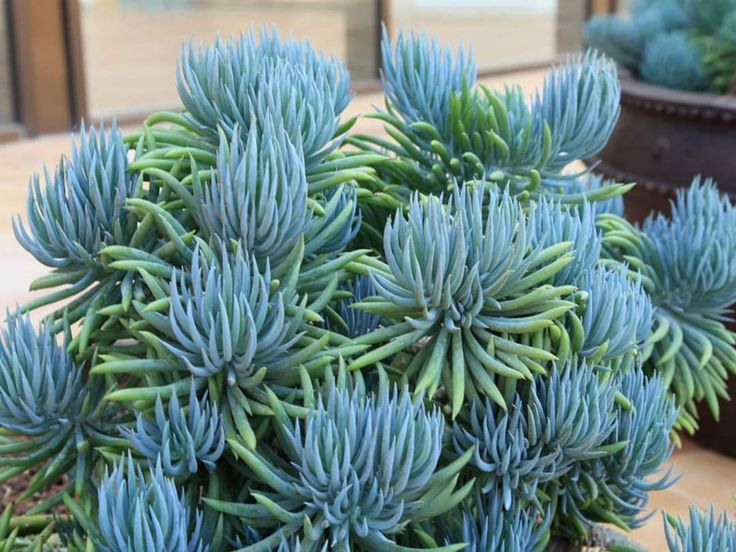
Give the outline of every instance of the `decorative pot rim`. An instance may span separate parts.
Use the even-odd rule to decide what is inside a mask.
[[[720,95],[704,92],[691,92],[672,89],[644,82],[636,78],[627,69],[619,69],[619,76],[621,84],[621,103],[641,110],[665,113],[672,116],[697,120],[713,124],[736,126],[736,96],[728,95]]]
[[[672,197],[675,189],[671,184],[640,176],[630,172],[620,169],[614,167],[602,159],[600,155],[596,155],[586,160],[586,164],[593,173],[599,174],[606,178],[622,183],[635,183],[637,187],[664,197]]]

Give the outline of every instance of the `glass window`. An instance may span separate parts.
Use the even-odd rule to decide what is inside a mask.
[[[93,118],[112,114],[141,113],[162,107],[177,105],[175,68],[183,43],[189,41],[211,41],[218,35],[228,37],[251,27],[258,27],[276,24],[284,35],[291,33],[296,38],[309,38],[316,48],[333,53],[345,61],[346,55],[346,12],[344,2],[332,2],[263,0],[258,2],[231,0],[83,0],[81,10],[87,91],[88,111]]]
[[[384,17],[393,35],[401,28],[426,32],[455,47],[464,44],[473,48],[481,73],[551,63],[559,53],[579,50],[582,38],[581,28],[590,0],[81,0],[81,9],[88,111],[93,119],[115,113],[123,119],[127,114],[143,114],[152,110],[177,105],[175,67],[184,41],[210,41],[217,35],[227,37],[252,27],[276,24],[283,33],[310,40],[317,49],[332,53],[345,62],[354,81],[376,78],[378,67],[379,18]]]
[[[443,42],[458,46],[462,43],[473,48],[480,71],[498,70],[517,66],[551,62],[557,54],[557,0],[398,0],[391,3],[390,9],[392,33],[402,29],[425,31]]]

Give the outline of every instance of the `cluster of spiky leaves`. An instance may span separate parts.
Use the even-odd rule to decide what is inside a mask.
[[[680,420],[682,427],[691,431],[696,427],[696,401],[705,400],[715,417],[719,414],[719,400],[728,398],[726,384],[729,373],[736,371],[735,335],[723,324],[730,319],[730,308],[736,300],[736,262],[736,244],[729,229],[736,223],[736,210],[725,197],[720,196],[713,182],[696,179],[690,189],[679,191],[673,204],[671,216],[651,215],[639,229],[616,217],[604,216],[599,219],[607,249],[612,258],[625,259],[632,269],[639,271],[643,285],[655,307],[654,325],[643,350],[644,368],[648,373],[660,373],[663,380],[673,391],[682,410]]]
[[[231,443],[233,452],[253,471],[254,479],[250,493],[256,502],[244,505],[245,493],[234,493],[235,503],[206,499],[207,504],[217,511],[236,514],[249,526],[278,528],[262,545],[273,545],[296,534],[301,547],[307,550],[320,550],[325,545],[334,550],[348,551],[354,549],[384,550],[393,547],[408,524],[434,518],[454,508],[470,492],[472,481],[456,489],[459,473],[469,455],[439,469],[439,462],[443,447],[444,419],[439,409],[427,410],[420,398],[412,399],[408,389],[391,388],[386,374],[381,371],[376,389],[368,392],[362,380],[354,384],[342,372],[338,381],[329,377],[323,387],[315,393],[305,390],[304,401],[309,410],[304,420],[292,420],[277,399],[273,404],[276,438],[273,444],[254,451],[235,442]]]
[[[540,515],[532,507],[523,507],[519,501],[515,502],[508,508],[504,507],[502,495],[476,493],[463,507],[461,515],[455,523],[448,524],[446,542],[468,542],[466,552],[482,552],[488,550],[500,551],[507,550],[522,552],[531,552],[542,549],[549,539],[547,530],[552,518],[548,511]]]
[[[694,402],[705,397],[714,408],[732,364],[733,337],[723,326],[734,290],[736,251],[729,240],[735,210],[708,184],[681,196],[671,219],[653,219],[638,230],[621,219],[621,195],[631,186],[601,181],[568,165],[603,148],[617,118],[619,93],[614,65],[593,52],[554,68],[541,91],[528,102],[517,87],[495,93],[478,85],[471,55],[454,56],[425,37],[405,35],[383,45],[387,108],[373,116],[385,122],[387,137],[348,135],[353,122],[338,119],[348,103],[349,84],[343,66],[300,43],[266,32],[186,49],[178,71],[182,113],[155,113],[139,131],[123,138],[115,128],[82,134],[80,147],[43,186],[32,180],[26,224],[15,224],[21,245],[54,270],[30,285],[45,294],[9,317],[0,345],[0,483],[32,470],[31,484],[18,501],[59,482],[61,489],[20,517],[11,503],[0,518],[0,547],[9,551],[31,546],[77,550],[250,551],[541,550],[553,536],[587,541],[596,522],[632,528],[646,519],[647,494],[672,482],[660,471],[670,452],[674,420],[692,429]],[[54,305],[38,331],[21,311]]]
[[[391,142],[375,136],[353,135],[347,141],[365,150],[393,153],[391,162],[377,166],[382,182],[371,184],[384,207],[395,208],[387,196],[406,204],[412,191],[440,194],[452,188],[455,183],[479,179],[517,193],[524,191],[535,196],[568,188],[576,178],[562,172],[573,160],[585,158],[603,149],[618,117],[619,86],[613,62],[591,51],[551,71],[542,89],[529,104],[519,86],[510,86],[501,91],[492,91],[482,85],[472,86],[476,79],[475,66],[470,55],[461,51],[454,60],[451,51],[423,36],[404,35],[393,45],[383,33],[383,81],[386,92],[386,109],[373,115],[385,123]],[[374,201],[366,219],[380,229],[386,217],[379,201]],[[600,199],[621,193],[615,185],[590,196]],[[581,200],[565,196],[566,201]]]
[[[689,523],[680,517],[665,515],[665,534],[670,552],[713,552],[718,551],[731,552],[736,550],[736,527],[724,512],[717,516],[712,508],[705,512],[691,506],[689,514]]]
[[[670,88],[695,91],[712,91],[720,93],[733,93],[736,89],[736,32],[736,3],[731,0],[638,0],[632,5],[630,15],[626,18],[616,15],[597,15],[587,22],[585,30],[585,42],[610,56],[645,81]]]
[[[181,406],[176,394],[172,395],[166,411],[160,397],[156,400],[153,420],[148,419],[138,412],[135,429],[125,429],[124,434],[137,452],[152,461],[160,460],[165,474],[169,476],[184,476],[196,473],[200,463],[212,471],[223,452],[225,443],[221,420],[216,406],[210,404],[206,394],[201,400],[197,399],[195,386],[192,382],[187,413]]]
[[[192,552],[203,552],[209,549],[202,541],[200,534],[202,521],[201,512],[191,512],[183,492],[179,490],[173,480],[166,478],[160,465],[156,465],[147,476],[129,457],[113,468],[111,473],[105,473],[99,485],[98,498],[98,523],[88,531],[100,551],[141,550],[178,550]]]

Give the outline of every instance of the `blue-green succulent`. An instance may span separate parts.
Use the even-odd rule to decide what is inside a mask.
[[[273,526],[275,531],[262,542],[264,549],[296,534],[302,547],[317,551],[327,543],[330,549],[348,551],[356,547],[368,550],[383,550],[394,547],[396,538],[410,522],[419,522],[434,518],[450,510],[468,494],[471,484],[456,488],[459,471],[469,455],[443,468],[440,464],[445,419],[437,408],[427,411],[419,400],[413,400],[407,389],[392,388],[383,374],[378,390],[367,394],[361,388],[331,380],[302,420],[294,422],[275,403],[277,444],[286,456],[286,462],[278,459],[273,449],[265,448],[259,452],[235,444],[234,451],[250,468],[266,489],[252,493],[256,503],[243,507],[210,501],[213,508],[240,513],[245,522]],[[274,508],[281,513],[280,518],[267,519]]]
[[[618,117],[619,89],[614,62],[594,51],[570,58],[550,73],[539,91],[530,95],[515,86],[492,92],[479,81],[471,52],[452,53],[429,37],[403,33],[382,43],[385,108],[370,115],[385,124],[385,136],[353,132],[354,118],[340,119],[350,100],[348,76],[340,63],[272,30],[185,48],[178,72],[181,111],[152,113],[140,130],[123,136],[115,129],[83,132],[78,150],[41,184],[32,181],[27,222],[14,224],[20,243],[53,271],[30,284],[40,294],[9,317],[0,340],[0,483],[31,475],[26,489],[0,514],[0,549],[230,551],[540,551],[554,538],[594,543],[601,521],[629,530],[646,520],[648,493],[673,482],[665,466],[678,429],[694,430],[700,399],[716,411],[735,361],[733,335],[726,327],[736,295],[735,210],[711,183],[696,183],[676,200],[671,217],[652,217],[639,228],[623,220],[621,196],[633,186],[595,178],[577,162],[603,148]],[[647,31],[673,26],[693,9],[648,18],[617,47],[638,60]],[[55,304],[37,329],[24,312]],[[40,503],[25,504],[38,491],[46,492]],[[699,29],[715,17],[703,11]]]
[[[647,42],[642,54],[642,59],[638,69],[642,79],[665,87],[689,90],[703,90],[708,88],[711,78],[704,63],[702,54],[692,46],[692,38],[685,31],[675,31],[659,35]]]
[[[381,319],[380,315],[372,314],[353,307],[355,304],[375,294],[375,290],[370,280],[367,276],[358,276],[346,286],[346,291],[350,292],[350,297],[339,300],[336,322],[334,324],[340,327],[342,332],[347,336],[351,338],[355,338],[369,333],[378,328]]]
[[[423,202],[415,195],[405,216],[400,212],[387,224],[384,236],[384,251],[387,263],[386,271],[376,270],[371,276],[377,295],[353,306],[393,319],[394,324],[357,339],[364,342],[383,340],[389,342],[355,360],[350,367],[357,368],[407,349],[423,338],[429,342],[407,367],[404,377],[417,380],[416,391],[428,390],[431,396],[442,383],[452,398],[453,416],[458,413],[465,398],[485,395],[500,404],[506,404],[494,377],[531,380],[534,372],[545,372],[539,362],[555,360],[551,351],[518,341],[550,326],[575,304],[562,298],[574,290],[574,286],[554,286],[545,284],[572,260],[567,242],[532,247],[528,221],[520,203],[508,193],[484,187],[466,187],[445,207],[437,197]]]
[[[501,552],[505,551],[524,552],[535,552],[546,544],[549,539],[549,526],[552,518],[549,511],[539,512],[532,507],[524,507],[517,501],[510,508],[504,508],[500,494],[476,494],[463,510],[461,521],[455,535],[451,537],[450,541],[467,543],[466,552]]]
[[[583,362],[578,366],[570,363],[546,378],[537,377],[528,390],[518,390],[507,410],[487,401],[473,403],[468,414],[455,421],[453,429],[453,445],[457,454],[475,450],[470,465],[477,470],[481,493],[502,495],[504,508],[511,509],[516,501],[538,503],[538,495],[548,483],[559,479],[578,462],[595,458],[604,451],[603,445],[614,430],[616,421],[610,414],[613,408],[615,387],[600,379],[592,367]]]
[[[697,424],[694,415],[694,401],[705,399],[714,414],[718,415],[718,400],[727,396],[725,384],[728,374],[736,369],[736,358],[733,347],[734,335],[723,323],[730,319],[730,307],[736,300],[736,265],[734,261],[736,250],[730,229],[736,221],[736,211],[727,198],[719,194],[713,182],[696,179],[688,190],[679,191],[673,204],[671,216],[651,215],[640,230],[616,218],[608,218],[601,224],[605,228],[603,241],[611,244],[615,256],[626,259],[632,268],[639,271],[643,285],[655,308],[655,323],[644,348],[645,370],[662,374],[663,381],[670,386],[684,409],[679,422],[691,432]]]
[[[31,181],[27,205],[28,229],[18,217],[14,222],[14,230],[19,243],[40,262],[53,268],[94,269],[100,265],[99,252],[105,245],[124,244],[130,237],[133,221],[124,209],[126,199],[136,194],[137,178],[128,172],[127,148],[117,127],[113,126],[108,134],[104,128],[88,130],[82,126],[79,144],[73,147],[71,158],[63,158],[54,173],[45,172],[45,187],[37,174]]]
[[[269,267],[262,275],[254,259],[249,259],[242,249],[229,253],[224,245],[222,254],[209,259],[202,249],[195,250],[189,270],[174,273],[169,285],[171,297],[167,316],[152,312],[142,314],[167,337],[162,343],[166,349],[196,377],[209,377],[223,372],[230,384],[250,378],[263,366],[284,360],[295,341],[300,319],[286,314],[288,303],[297,312],[293,296],[290,301],[280,292],[273,293]]]
[[[94,541],[99,549],[106,552],[204,552],[210,549],[200,538],[202,519],[201,513],[191,508],[185,495],[172,480],[164,476],[160,463],[151,469],[143,470],[129,458],[122,461],[103,477],[98,490],[98,516],[96,522],[97,529]]]
[[[570,178],[561,172],[571,161],[594,154],[607,142],[618,116],[619,88],[614,66],[606,59],[592,52],[578,58],[572,58],[549,74],[542,89],[530,104],[519,87],[507,87],[504,91],[494,92],[482,85],[474,86],[477,76],[473,56],[461,50],[456,56],[427,37],[402,33],[393,43],[383,40],[383,78],[388,110],[375,115],[387,124],[387,131],[393,141],[359,135],[349,140],[367,150],[382,149],[392,154],[391,160],[376,166],[391,194],[406,197],[394,183],[424,192],[441,193],[456,182],[460,184],[473,179],[489,180],[517,191],[537,189],[541,183],[554,187],[564,186]]]
[[[664,392],[665,386],[659,377],[648,378],[640,368],[634,364],[626,370],[620,371],[613,379],[613,387],[616,391],[616,407],[610,410],[614,416],[614,423],[602,446],[609,453],[577,462],[562,480],[559,508],[561,530],[585,535],[594,522],[612,523],[625,530],[640,526],[649,516],[646,510],[649,492],[666,488],[674,482],[664,465],[672,451],[670,435],[679,414],[674,399]]]
[[[732,79],[736,66],[736,37],[731,33],[733,17],[736,12],[736,3],[729,0],[715,2],[706,0],[664,0],[634,2],[628,19],[618,15],[596,15],[587,22],[585,29],[585,40],[587,44],[607,54],[646,82],[670,88],[691,91],[713,91],[723,93],[729,92],[733,85]]]
[[[201,133],[216,141],[220,127],[228,134],[238,128],[245,139],[254,125],[263,133],[266,119],[274,118],[293,143],[301,143],[304,152],[305,164],[310,168],[336,147],[340,113],[348,106],[350,98],[348,75],[341,63],[335,59],[316,53],[307,43],[281,39],[277,31],[263,30],[258,37],[253,31],[227,40],[217,39],[213,45],[198,48],[191,44],[184,48],[178,72],[178,92],[187,111],[186,117]]]
[[[584,336],[579,354],[596,362],[609,362],[617,359],[621,359],[630,354],[637,354],[651,333],[655,312],[650,298],[644,290],[640,279],[635,275],[630,276],[627,267],[623,265],[610,267],[605,265],[601,265],[583,272],[577,281],[577,288],[587,295],[581,307],[582,313],[581,320]]]
[[[277,272],[305,233],[312,217],[311,209],[307,207],[308,191],[303,154],[292,144],[283,128],[275,126],[271,118],[266,118],[261,129],[251,128],[244,141],[236,132],[230,138],[222,134],[217,152],[217,164],[208,183],[202,183],[198,178],[194,180],[194,198],[200,210],[200,226],[208,238],[214,236],[225,241],[236,240],[240,242],[245,253],[256,258],[262,270],[268,262]]]
[[[707,511],[703,511],[695,507],[691,507],[689,513],[689,519],[685,520],[680,517],[665,515],[665,534],[670,552],[700,552],[731,551],[736,550],[736,527],[724,512],[718,516],[712,507]]]
[[[61,432],[72,429],[77,421],[87,394],[83,372],[59,343],[48,325],[42,325],[38,333],[28,316],[8,313],[0,341],[0,424],[6,429],[18,434],[30,437]]]
[[[123,430],[124,434],[138,453],[154,462],[159,461],[165,474],[171,477],[189,476],[196,473],[201,465],[210,471],[214,470],[217,461],[223,453],[225,444],[222,423],[216,405],[211,404],[206,394],[201,400],[197,398],[196,389],[192,382],[187,410],[182,407],[176,394],[172,395],[165,410],[161,396],[156,400],[153,420],[138,413],[135,428],[127,428]]]

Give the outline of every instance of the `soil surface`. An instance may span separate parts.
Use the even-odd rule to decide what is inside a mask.
[[[31,480],[35,473],[35,470],[31,470],[16,477],[4,483],[0,483],[0,512],[17,496],[26,490]],[[54,496],[66,488],[68,481],[64,476],[53,485],[35,494],[29,499],[15,506],[15,515],[21,515],[26,513],[36,505]],[[57,506],[51,511],[58,512],[64,506]]]

